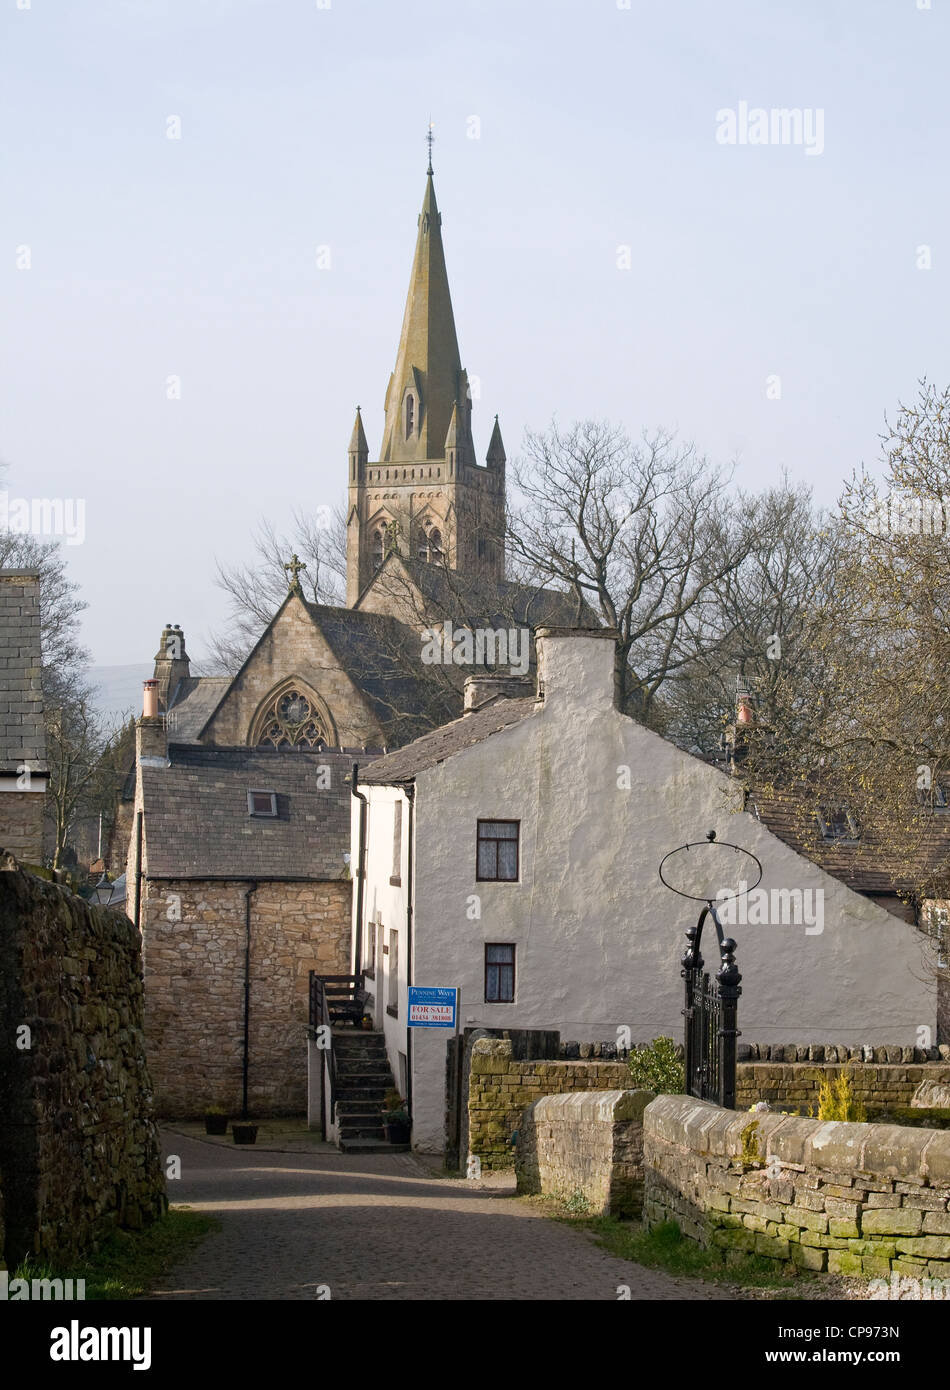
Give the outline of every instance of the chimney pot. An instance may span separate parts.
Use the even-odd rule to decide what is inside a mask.
[[[148,679],[143,682],[143,718],[155,718],[158,714],[158,681],[154,679]]]

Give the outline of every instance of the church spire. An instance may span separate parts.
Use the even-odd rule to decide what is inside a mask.
[[[430,143],[430,158],[409,286],[395,368],[388,387],[381,463],[414,463],[443,457],[444,444],[453,409],[458,404],[461,421],[468,420],[463,397],[464,383],[442,241],[441,222],[433,181]]]

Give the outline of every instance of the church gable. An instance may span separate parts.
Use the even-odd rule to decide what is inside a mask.
[[[296,746],[302,739],[308,747],[317,747],[320,739],[335,747],[381,747],[387,742],[379,720],[321,632],[305,602],[291,594],[272,621],[201,732],[202,743],[233,746],[254,743],[285,747]]]

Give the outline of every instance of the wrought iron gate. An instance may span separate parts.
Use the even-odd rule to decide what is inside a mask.
[[[741,976],[735,962],[736,941],[725,936],[714,906],[711,902],[703,909],[696,927],[685,932],[689,945],[682,958],[682,976],[685,981],[685,1068],[687,1093],[735,1110],[738,997],[741,993]],[[720,968],[712,980],[705,967],[700,947],[704,922],[710,916],[716,929],[721,960]]]

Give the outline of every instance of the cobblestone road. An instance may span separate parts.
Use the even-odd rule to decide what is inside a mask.
[[[171,1200],[214,1215],[222,1222],[150,1295],[157,1299],[315,1299],[320,1285],[328,1285],[331,1299],[513,1300],[618,1299],[618,1286],[629,1285],[632,1299],[732,1299],[735,1294],[698,1281],[679,1279],[620,1260],[597,1247],[587,1234],[544,1217],[502,1187],[434,1177],[411,1155],[345,1156],[333,1150],[303,1154],[230,1149],[165,1132],[165,1151],[182,1157],[182,1178],[169,1184]]]

